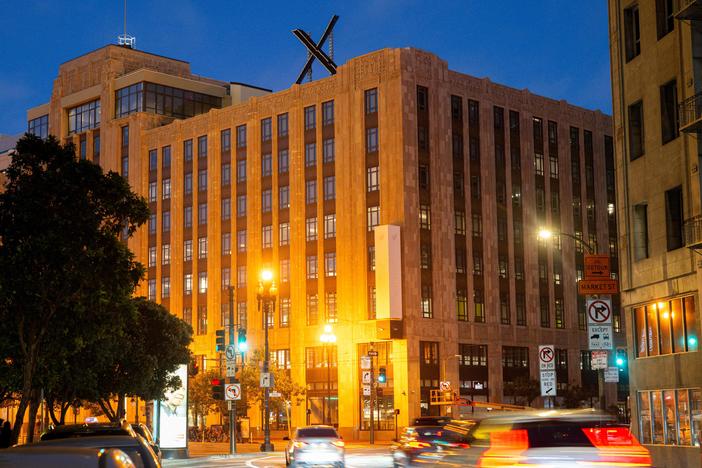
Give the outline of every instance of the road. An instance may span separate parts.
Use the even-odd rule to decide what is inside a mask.
[[[285,468],[285,458],[282,450],[268,454],[260,453],[243,453],[232,457],[225,455],[213,455],[182,460],[164,460],[163,468],[194,468],[217,467],[262,468]],[[346,468],[388,468],[392,466],[392,461],[389,454],[389,449],[386,445],[382,447],[360,447],[346,449]]]

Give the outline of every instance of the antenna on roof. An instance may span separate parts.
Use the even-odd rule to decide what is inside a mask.
[[[124,33],[118,36],[118,45],[134,49],[136,46],[136,37],[132,36],[127,33],[127,0],[124,0]]]

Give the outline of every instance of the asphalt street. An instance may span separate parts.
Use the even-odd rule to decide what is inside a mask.
[[[226,455],[213,455],[197,457],[184,460],[164,460],[163,464],[164,468],[186,468],[224,467],[259,468],[285,468],[285,458],[282,450],[271,453],[244,453],[232,456]],[[381,447],[369,447],[349,448],[346,452],[346,468],[388,468],[392,466],[392,462],[389,452],[389,446]]]

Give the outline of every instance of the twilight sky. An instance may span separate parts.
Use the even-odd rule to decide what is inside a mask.
[[[558,0],[325,0],[252,1],[230,0],[128,0],[128,32],[137,37],[137,49],[189,61],[193,73],[227,81],[239,81],[277,90],[285,89],[293,83],[306,58],[306,51],[290,31],[296,28],[308,30],[316,41],[333,13],[340,15],[334,34],[335,61],[340,65],[355,56],[386,47],[417,47],[434,53],[447,61],[451,69],[554,98],[567,100],[576,105],[611,113],[611,97],[608,44],[607,6],[604,0],[573,2]],[[26,130],[26,109],[47,101],[60,63],[113,42],[123,30],[123,0],[0,0],[0,134],[14,134]],[[313,78],[326,77],[326,72],[316,64]]]

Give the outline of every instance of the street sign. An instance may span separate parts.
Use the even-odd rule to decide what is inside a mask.
[[[586,254],[584,257],[584,277],[586,280],[595,279],[610,279],[610,259],[609,255],[602,255]]]
[[[378,351],[373,350],[369,350],[367,354],[370,357],[377,357],[378,355]]]
[[[234,400],[241,400],[241,388],[240,384],[236,383],[232,383],[230,384],[225,384],[225,400],[229,401]]]
[[[613,349],[612,330],[612,325],[588,325],[589,350],[609,350]]]
[[[451,385],[450,381],[440,381],[440,390],[443,391],[450,391],[451,389]]]
[[[555,370],[555,350],[553,345],[539,345],[539,365],[541,371],[548,371]]]
[[[369,385],[363,385],[363,396],[371,396],[371,386]]]
[[[362,356],[361,359],[361,369],[366,370],[371,368],[371,358],[367,356]]]
[[[236,373],[236,366],[235,361],[228,361],[230,360],[226,361],[226,377],[235,377]]]
[[[270,372],[264,373],[262,372],[260,375],[260,387],[263,388],[269,388],[273,387],[273,377],[271,373]]]
[[[588,328],[589,350],[608,350],[613,348],[612,317],[611,297],[602,297],[596,298],[592,297],[588,297],[586,301],[586,305]]]
[[[604,376],[604,381],[607,383],[618,383],[619,381],[619,368],[617,367],[607,367],[609,368],[605,369]]]
[[[583,279],[578,282],[578,294],[582,295],[599,294],[618,294],[618,280],[610,279]]]
[[[269,394],[270,397],[277,398],[281,397],[283,395],[279,392],[275,391],[271,392]]]
[[[229,361],[234,361],[236,358],[236,353],[235,346],[232,344],[228,344],[225,351],[226,360]]]
[[[369,370],[363,370],[362,373],[362,382],[365,384],[370,384],[372,380],[371,377],[371,371]]]
[[[597,350],[599,351],[591,351],[591,369],[593,370],[606,369],[608,364],[607,351],[603,351]]]
[[[556,396],[556,371],[541,371],[541,396],[545,397],[548,396]]]

